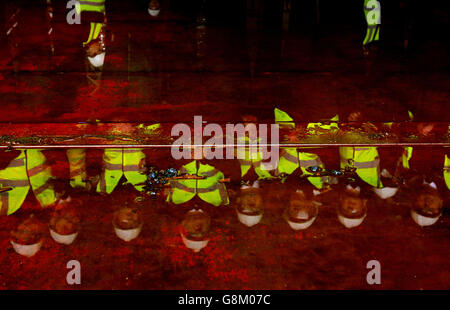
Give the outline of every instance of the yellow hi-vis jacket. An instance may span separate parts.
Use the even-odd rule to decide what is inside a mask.
[[[378,1],[370,0],[364,0],[364,12],[367,24],[367,28],[366,35],[363,42],[363,46],[374,41],[378,41],[379,39],[380,26],[378,23],[380,19],[381,15],[380,9],[380,5]]]
[[[75,188],[80,187],[85,188],[87,184],[86,181],[87,177],[86,168],[86,149],[67,149],[66,154],[69,162],[70,176],[70,183],[71,187]]]
[[[356,172],[359,177],[364,181],[369,184],[375,187],[379,188],[383,187],[380,178],[380,160],[378,152],[376,147],[340,147],[339,149],[341,160],[341,168],[345,168],[347,166],[352,166],[356,167]],[[353,161],[353,165],[348,161]]]
[[[77,14],[81,14],[81,12],[85,12],[87,11],[92,12],[105,13],[105,0],[78,0],[76,6]],[[89,43],[93,40],[97,39],[100,33],[103,26],[103,24],[101,23],[97,23],[91,22],[90,25],[90,31],[89,36],[87,41],[82,44],[85,45]]]
[[[270,167],[268,163],[263,162],[263,153],[261,147],[257,146],[244,147],[237,147],[237,151],[238,159],[240,164],[241,172],[241,177],[243,178],[253,166],[254,171],[258,175],[258,179],[268,179],[273,178],[271,173],[274,169],[274,167]],[[245,141],[249,141],[249,137],[245,137]],[[238,141],[239,145],[241,143]]]
[[[10,215],[19,209],[23,203],[28,193],[30,186],[39,203],[44,207],[48,206],[56,202],[57,198],[52,186],[48,181],[52,177],[51,173],[51,169],[46,163],[46,159],[41,150],[33,149],[22,150],[19,156],[12,160],[6,168],[0,171],[0,183],[2,187],[11,186],[12,190],[6,192],[0,193],[0,214],[5,215]]]
[[[204,179],[185,179],[171,180],[170,182],[171,190],[167,198],[167,202],[172,202],[176,204],[182,204],[192,199],[197,194],[200,199],[215,206],[226,205],[229,203],[229,199],[225,185],[219,182],[220,180],[224,178],[224,174],[210,165],[204,164],[194,159],[193,161],[183,166],[179,171],[183,174],[195,175],[205,177]]]
[[[449,158],[446,154],[445,156],[444,163],[444,170],[443,175],[444,173],[444,179],[448,189],[450,190],[450,156]]]
[[[324,169],[324,166],[319,156],[313,153],[304,152],[300,152],[294,147],[281,147],[278,166],[275,172],[275,175],[288,174],[292,174],[299,166],[303,174],[308,174],[306,169],[311,166],[318,166]],[[276,123],[286,127],[295,128],[295,124],[290,116],[285,112],[276,108],[274,110]],[[309,123],[307,127],[309,130],[314,132],[317,127],[327,130],[337,130],[338,126],[336,122],[331,122],[330,124],[314,123]],[[325,176],[323,177],[308,177],[308,181],[318,189],[322,189],[324,185],[329,179]],[[338,121],[338,116],[336,116],[331,119],[333,121]]]
[[[123,174],[125,177],[139,192],[143,190],[144,185],[136,185],[145,182],[147,178],[144,172],[145,155],[141,149],[127,149],[119,148],[117,149],[105,149],[103,156],[104,170],[100,178],[100,180],[97,186],[97,192],[110,194],[117,185]]]

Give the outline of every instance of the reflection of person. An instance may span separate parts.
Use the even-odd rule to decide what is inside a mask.
[[[291,228],[295,230],[301,230],[306,229],[312,225],[316,218],[318,214],[318,206],[321,204],[315,196],[316,195],[308,195],[302,190],[298,190],[292,194],[290,198],[288,207],[284,210],[283,216]]]
[[[18,225],[18,226],[15,230],[11,231],[11,243],[15,251],[19,254],[28,257],[35,255],[39,251],[42,244],[42,240],[44,231],[44,227],[41,222],[37,220],[31,215],[30,217]]]
[[[240,190],[240,194],[237,199],[237,205],[236,210],[239,221],[245,225],[249,227],[253,226],[257,224],[261,221],[264,211],[262,194],[258,184],[256,181],[253,186],[242,185]]]
[[[90,29],[87,41],[83,42],[83,46],[86,47],[87,57],[92,66],[97,68],[103,66],[105,54],[104,47],[104,36],[103,29],[106,23],[105,6],[105,0],[90,0],[88,1],[79,1],[77,4],[77,13],[80,14],[82,23],[89,23]]]
[[[55,208],[55,210],[52,215],[49,224],[50,234],[57,243],[69,245],[74,241],[78,234],[80,224],[80,220],[74,207],[74,204],[70,196],[64,200],[60,200]]]
[[[148,5],[148,13],[153,17],[155,17],[159,15],[160,11],[160,5],[158,1],[159,0],[151,0]]]
[[[123,207],[115,212],[113,218],[113,224],[116,235],[121,239],[128,242],[136,238],[140,234],[143,224],[142,216],[137,208],[127,207]]]
[[[339,199],[338,212],[338,218],[341,224],[348,228],[358,227],[364,220],[367,214],[367,199],[361,198],[361,189],[359,186],[355,186],[347,185],[345,189],[341,191]]]
[[[365,55],[369,55],[369,49],[373,47],[374,42],[379,42],[379,37],[380,29],[381,9],[379,1],[373,0],[364,0],[364,11],[365,17],[367,24],[367,28],[366,35],[363,42],[363,50]]]
[[[208,161],[203,159],[203,149],[200,147],[192,149],[192,156],[196,152],[195,149],[201,149],[202,159],[198,160],[195,159],[181,166],[179,170],[182,175],[187,174],[186,179],[181,179],[169,180],[170,188],[167,201],[176,204],[180,204],[188,202],[197,197],[194,201],[199,200],[216,206],[229,204],[229,198],[225,184],[219,182],[225,178],[224,174],[214,166],[208,164]],[[194,177],[193,179],[189,179],[189,177]],[[199,176],[199,180],[195,178]]]
[[[198,252],[205,247],[206,247],[209,241],[209,236],[211,220],[209,215],[202,210],[198,210],[192,209],[186,215],[181,224],[180,230],[180,234],[184,243],[186,247],[194,251],[194,252]]]
[[[294,173],[299,167],[302,174],[309,174],[306,169],[311,166],[319,167],[323,169],[325,167],[319,154],[329,155],[330,149],[319,148],[315,147],[295,148],[297,147],[284,147],[280,149],[280,156],[278,166],[275,172],[276,175],[289,175]],[[279,109],[274,108],[275,122],[280,125],[281,130],[287,130],[289,135],[289,139],[295,139],[287,142],[295,142],[296,138],[295,135],[297,130],[302,130],[287,113]],[[327,123],[308,123],[306,130],[312,135],[316,135],[333,132],[339,129],[337,122],[340,116],[336,115]],[[331,181],[327,176],[313,176],[306,179],[318,189],[327,188],[327,183]]]
[[[0,183],[1,187],[12,187],[11,190],[0,193],[0,214],[5,215],[10,215],[19,209],[23,203],[30,189],[34,194],[36,198],[42,207],[46,207],[55,203],[58,197],[51,182],[52,176],[51,167],[47,165],[45,156],[40,149],[29,149],[27,150],[20,150],[20,154],[10,162],[6,169],[0,170]]]
[[[145,174],[145,154],[142,149],[134,148],[112,148],[110,149],[105,149],[103,156],[103,163],[104,169],[100,177],[99,183],[97,185],[97,192],[109,194],[113,191],[118,184],[123,175],[139,192],[143,190],[143,184],[147,178]]]
[[[436,183],[432,182],[429,183],[424,180],[420,186],[414,188],[414,192],[412,196],[412,200],[411,217],[418,225],[423,226],[429,226],[435,224],[438,220],[442,214],[443,200],[438,190]]]

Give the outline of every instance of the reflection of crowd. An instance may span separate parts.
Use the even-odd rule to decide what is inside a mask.
[[[271,195],[287,202],[282,217],[293,230],[305,230],[313,224],[323,205],[322,197],[329,192],[337,192],[337,221],[348,228],[359,226],[367,216],[368,202],[372,191],[380,199],[391,203],[398,192],[408,193],[411,218],[421,227],[435,224],[442,214],[444,193],[450,188],[448,153],[444,154],[446,147],[421,154],[422,150],[410,147],[392,147],[388,152],[382,147],[352,147],[327,148],[281,147],[277,167],[265,165],[262,155],[250,157],[250,152],[245,152],[246,158],[233,160],[208,160],[203,157],[199,159],[175,161],[181,178],[169,179],[156,199],[165,200],[167,204],[185,206],[190,209],[181,225],[180,235],[187,247],[197,251],[206,246],[210,219],[206,211],[211,206],[226,206],[232,204],[240,222],[249,227],[256,225],[263,219],[267,195]],[[7,216],[18,211],[30,191],[42,207],[54,208],[56,213],[50,224],[51,235],[57,242],[69,244],[76,238],[78,219],[73,213],[62,211],[75,202],[61,199],[75,192],[95,192],[101,195],[111,194],[119,184],[130,184],[137,195],[146,197],[144,185],[148,179],[146,160],[150,159],[160,167],[171,164],[169,150],[153,150],[117,147],[103,150],[70,149],[66,151],[68,162],[70,179],[59,179],[52,174],[52,168],[42,150],[34,149],[12,151],[19,153],[15,157],[11,156],[8,164],[0,173],[0,183],[3,189],[0,193],[1,213]],[[119,238],[129,242],[139,235],[143,223],[139,216],[139,210],[128,207],[115,214],[114,227]],[[310,123],[306,128],[314,137],[339,132],[341,124],[335,119],[328,123]],[[276,108],[275,118],[284,135],[298,132],[298,124],[286,113]],[[95,154],[104,163],[95,175],[88,169],[87,160],[90,154]],[[26,246],[31,242],[27,230],[19,227],[14,237],[16,246],[21,239]],[[416,168],[415,156],[427,163]],[[32,220],[24,226],[37,227]],[[435,164],[440,165],[439,169],[431,168]],[[389,155],[384,162],[383,154]]]

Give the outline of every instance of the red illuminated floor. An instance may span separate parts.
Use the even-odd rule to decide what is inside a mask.
[[[69,138],[82,134],[112,134],[101,123],[125,123],[118,130],[129,130],[127,124],[192,122],[194,115],[202,115],[204,120],[221,124],[242,122],[242,115],[249,114],[257,116],[259,122],[272,123],[274,107],[288,111],[299,122],[317,121],[339,114],[343,119],[354,110],[364,111],[363,118],[375,122],[399,122],[408,120],[407,110],[413,110],[418,121],[434,121],[446,127],[450,121],[449,105],[449,45],[435,40],[408,54],[403,54],[395,44],[388,45],[369,69],[360,51],[361,32],[325,26],[319,38],[306,34],[253,33],[222,27],[207,27],[203,34],[189,21],[169,12],[158,20],[149,20],[145,12],[128,15],[109,15],[106,61],[98,90],[88,82],[80,43],[84,38],[80,27],[66,25],[64,16],[55,16],[55,55],[50,55],[43,16],[25,9],[20,32],[20,45],[16,57],[12,58],[5,44],[0,49],[1,136],[33,138],[37,135],[65,135]],[[364,223],[355,229],[346,229],[336,219],[337,191],[328,192],[316,222],[307,230],[299,232],[292,231],[281,216],[286,204],[285,197],[296,188],[294,184],[283,185],[276,183],[267,185],[265,193],[266,210],[262,222],[250,229],[236,221],[235,196],[228,207],[207,207],[212,219],[212,236],[209,245],[197,255],[184,246],[178,233],[178,226],[183,216],[192,206],[170,207],[161,199],[154,201],[147,199],[137,205],[143,210],[145,226],[138,239],[126,244],[114,235],[111,221],[113,212],[140,194],[133,189],[120,185],[109,197],[92,193],[76,193],[73,197],[81,200],[82,229],[78,238],[72,246],[57,245],[47,234],[41,252],[28,259],[16,254],[9,242],[9,232],[31,213],[46,223],[52,210],[42,210],[31,195],[19,211],[8,217],[0,217],[0,289],[362,289],[450,289],[448,196],[440,222],[422,229],[409,218],[409,192],[400,192],[395,201],[385,202],[369,193],[369,211]],[[66,282],[66,263],[74,258],[82,263],[82,285],[70,287]],[[63,150],[49,156],[55,175],[60,177],[67,188],[68,167]],[[382,285],[370,287],[366,281],[366,262],[373,259],[381,261]],[[429,164],[437,169],[441,168],[440,160],[422,151],[418,170],[426,172]],[[177,166],[154,149],[146,161],[164,166]],[[1,167],[5,167],[10,159],[7,152],[2,152]],[[426,142],[449,142],[437,134]],[[86,128],[77,123],[87,121],[97,125]],[[101,170],[101,163],[98,156],[93,168]],[[196,41],[199,36],[206,36],[203,45]],[[239,186],[235,183],[228,187],[236,192]],[[32,142],[47,144],[45,139]]]

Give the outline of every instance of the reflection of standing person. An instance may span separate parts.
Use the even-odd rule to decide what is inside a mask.
[[[363,42],[363,50],[365,55],[369,55],[369,49],[371,49],[374,42],[379,42],[379,37],[381,21],[381,7],[379,1],[375,0],[364,0],[364,11],[365,17],[367,24],[367,28],[366,35]]]
[[[79,13],[81,17],[81,23],[90,23],[90,29],[87,41],[82,43],[85,48],[86,46],[87,56],[89,61],[93,66],[98,68],[103,66],[105,54],[104,37],[103,29],[106,23],[105,6],[105,0],[94,0],[84,1],[82,0],[77,2],[77,13]]]

